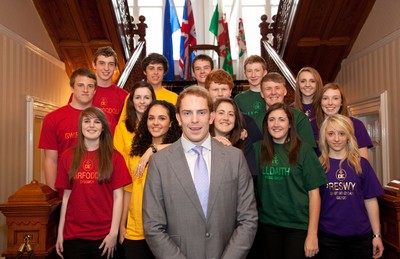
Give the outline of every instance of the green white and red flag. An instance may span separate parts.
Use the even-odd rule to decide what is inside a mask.
[[[224,65],[221,67],[231,75],[233,75],[233,69],[231,52],[229,35],[228,26],[226,19],[226,14],[223,10],[222,0],[218,0],[217,4],[210,23],[209,31],[214,34],[217,38],[219,49],[221,61],[222,64]]]

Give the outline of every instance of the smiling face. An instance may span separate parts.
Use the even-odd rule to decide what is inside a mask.
[[[135,110],[139,118],[141,118],[143,114],[149,105],[153,100],[151,91],[146,87],[141,87],[136,89],[132,98],[133,98],[133,102]]]
[[[221,102],[218,106],[215,111],[214,126],[214,131],[216,136],[220,136],[229,137],[229,136],[235,125],[236,116],[235,115],[235,111],[233,105],[229,103],[225,102]]]
[[[146,81],[150,84],[151,84],[154,89],[155,90],[159,90],[162,86],[162,81],[164,74],[165,73],[163,64],[159,63],[160,64],[149,64],[146,68],[145,72],[144,73],[146,76]]]
[[[167,108],[161,105],[156,104],[150,108],[147,121],[147,126],[149,131],[152,136],[153,140],[153,143],[157,144],[161,144],[164,137],[167,133],[171,125],[171,121],[169,113]]]
[[[116,62],[114,57],[112,56],[106,57],[103,55],[99,55],[97,58],[96,63],[93,63],[93,66],[96,72],[97,81],[99,86],[106,87],[110,86],[112,82],[112,78],[116,69]]]
[[[345,132],[337,129],[331,124],[333,123],[329,123],[326,128],[326,142],[329,147],[329,153],[331,154],[335,153],[336,155],[341,154],[341,156],[345,155],[347,152],[346,148],[349,139]]]
[[[268,131],[272,138],[275,143],[283,144],[287,138],[290,126],[289,124],[289,120],[287,115],[283,109],[278,109],[271,112],[268,117]]]
[[[201,60],[199,59],[198,61],[197,59],[193,65],[193,77],[196,79],[199,86],[203,86],[205,85],[205,81],[208,75],[211,71],[211,65],[209,61],[207,60]]]
[[[181,99],[181,103],[180,105],[179,112],[176,116],[178,121],[182,128],[183,137],[195,144],[201,144],[208,137],[209,133],[209,126],[213,121],[215,113],[211,112],[208,105],[207,99],[203,97],[194,95],[192,94],[188,94]]]
[[[82,133],[85,138],[85,141],[98,141],[102,132],[103,126],[101,122],[101,120],[96,117],[87,115],[89,116],[82,117]]]
[[[303,98],[305,97],[312,98],[314,95],[316,91],[317,87],[317,82],[314,77],[313,74],[307,71],[304,71],[299,74],[298,83],[300,88],[299,88]]]
[[[342,99],[341,95],[340,90],[336,89],[328,89],[322,94],[321,105],[322,109],[325,114],[326,115],[330,115],[337,114],[339,111],[342,105]]]
[[[267,105],[267,107],[271,106],[276,103],[283,103],[284,101],[284,97],[286,96],[287,92],[285,85],[271,81],[266,81],[261,84],[261,91],[260,93],[262,97],[265,101]]]
[[[255,63],[247,64],[244,72],[245,76],[250,84],[250,85],[255,86],[259,86],[264,75],[265,76],[267,73],[267,69],[266,71],[263,67],[263,64],[257,62]]]
[[[213,101],[214,103],[216,99],[221,98],[230,98],[232,90],[233,89],[230,89],[229,85],[225,84],[220,84],[213,82],[211,82],[208,90]]]

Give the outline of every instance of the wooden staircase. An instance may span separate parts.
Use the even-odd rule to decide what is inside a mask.
[[[273,24],[267,26],[267,32],[274,35],[273,46],[278,54],[294,75],[304,66],[311,66],[317,69],[325,82],[333,81],[339,71],[342,60],[347,57],[358,35],[376,0],[353,1],[349,0],[281,0],[278,12]],[[124,80],[127,85],[142,79],[143,75],[140,65],[141,60],[146,54],[145,43],[130,71],[125,70],[126,66],[136,49],[133,39],[133,35],[142,33],[140,41],[144,42],[145,28],[145,17],[138,21],[138,25],[133,24],[129,15],[126,0],[33,0],[34,3],[60,57],[65,62],[67,75],[79,67],[85,67],[92,68],[93,53],[100,46],[112,46],[117,52],[119,59],[119,63],[114,80],[117,82],[123,72],[128,73],[128,79]],[[264,48],[261,40],[261,47],[263,55],[269,62],[273,62]],[[169,82],[168,85],[182,85],[182,83]],[[274,65],[269,65],[269,71],[275,70]],[[264,30],[263,40],[268,37]]]

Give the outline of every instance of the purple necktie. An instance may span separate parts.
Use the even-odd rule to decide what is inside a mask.
[[[197,156],[197,157],[194,169],[194,182],[197,193],[205,216],[206,218],[207,212],[208,197],[209,191],[209,180],[207,166],[204,158],[202,152],[203,147],[201,146],[195,146],[192,150],[196,152]]]

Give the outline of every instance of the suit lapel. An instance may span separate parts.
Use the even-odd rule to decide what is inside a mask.
[[[204,220],[204,214],[199,200],[189,168],[184,152],[180,139],[178,141],[174,143],[169,150],[168,163],[169,161],[170,166],[173,170],[173,172],[189,199],[192,201],[193,205],[202,217]]]
[[[208,218],[212,211],[217,195],[222,179],[225,165],[226,164],[221,161],[225,161],[225,157],[226,155],[222,146],[213,139],[212,138],[211,151],[211,170],[210,187],[208,203],[208,209],[207,218]]]

